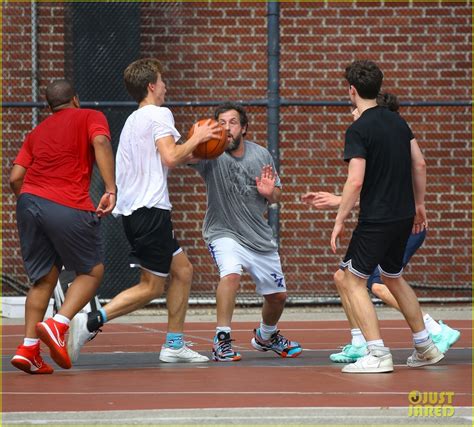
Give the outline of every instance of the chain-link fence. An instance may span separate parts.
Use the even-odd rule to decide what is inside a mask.
[[[443,301],[465,301],[471,299],[471,164],[470,7],[469,3],[408,5],[321,2],[308,4],[281,4],[280,29],[281,39],[280,89],[283,100],[280,115],[279,153],[283,195],[280,207],[280,252],[291,301],[310,303],[337,301],[332,278],[343,250],[335,257],[328,246],[335,212],[310,209],[299,200],[304,192],[318,190],[341,193],[347,171],[342,158],[344,131],[352,120],[349,106],[344,104],[347,93],[342,75],[345,64],[365,56],[380,63],[385,73],[385,89],[398,94],[402,102],[401,113],[411,125],[426,158],[428,167],[428,191],[426,199],[430,225],[427,239],[406,270],[406,277],[422,298]],[[155,56],[164,62],[167,99],[175,117],[177,128],[184,136],[195,120],[212,115],[214,104],[228,99],[245,103],[250,119],[248,138],[267,146],[267,50],[266,7],[265,3],[181,3],[177,2],[89,3],[69,3],[3,4],[3,177],[3,294],[23,294],[27,284],[21,261],[14,214],[14,199],[8,188],[8,172],[23,139],[36,120],[31,108],[20,103],[40,101],[47,82],[64,76],[73,80],[82,101],[98,101],[110,124],[114,151],[125,119],[134,109],[121,81],[124,67],[138,57]],[[212,303],[219,276],[200,234],[205,211],[205,188],[197,173],[183,165],[172,171],[169,181],[176,235],[195,267],[192,302]],[[128,247],[119,219],[108,218],[103,221],[107,271],[99,295],[108,299],[137,281],[137,272],[127,266]],[[249,304],[256,301],[254,287],[248,276],[244,276],[239,301]],[[100,179],[94,177],[91,193],[95,199],[101,192]],[[41,120],[49,113],[41,108],[37,120]],[[32,93],[33,80],[39,87],[38,93]],[[347,231],[342,246],[346,245],[351,234]]]

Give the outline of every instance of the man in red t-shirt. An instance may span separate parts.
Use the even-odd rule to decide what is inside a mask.
[[[44,362],[40,355],[40,339],[49,347],[52,359],[61,367],[67,369],[72,366],[65,344],[65,334],[69,327],[69,322],[94,296],[103,276],[103,250],[100,229],[100,218],[110,214],[116,203],[113,151],[110,142],[110,132],[106,118],[101,112],[80,108],[79,100],[72,84],[66,80],[57,80],[48,85],[46,91],[47,102],[53,114],[32,130],[26,138],[16,159],[10,175],[10,185],[17,198],[16,215],[24,266],[32,284],[27,296],[25,308],[25,337],[11,361],[14,366],[30,374],[50,374],[54,369]],[[75,271],[76,277],[68,291],[63,305],[54,317],[43,321],[46,310],[63,265],[66,270]],[[97,165],[105,185],[105,191],[96,209],[89,195],[89,190],[94,161]]]

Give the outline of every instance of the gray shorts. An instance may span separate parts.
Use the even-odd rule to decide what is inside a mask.
[[[94,212],[80,210],[64,206],[37,196],[24,193],[18,198],[16,212],[21,248],[25,269],[30,279],[34,283],[46,275],[55,264],[60,271],[63,265],[67,270],[82,274],[90,272],[97,265],[103,263],[103,249],[100,228],[100,220]]]

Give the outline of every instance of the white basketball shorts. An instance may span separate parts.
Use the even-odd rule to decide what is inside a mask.
[[[221,278],[231,274],[237,274],[242,275],[243,269],[250,274],[256,285],[256,292],[261,295],[267,295],[282,292],[286,292],[286,286],[279,255],[277,251],[266,253],[260,253],[247,248],[243,246],[232,238],[224,237],[212,241],[208,246],[209,251],[215,262],[220,274]]]

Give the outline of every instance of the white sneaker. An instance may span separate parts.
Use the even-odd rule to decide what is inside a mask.
[[[194,351],[189,348],[185,345],[179,349],[175,349],[167,347],[163,345],[159,356],[159,360],[163,362],[172,363],[193,363],[208,362],[209,358]]]
[[[90,332],[87,328],[87,323],[88,317],[87,313],[80,312],[74,316],[70,323],[69,328],[69,332],[67,346],[68,352],[71,362],[75,362],[79,357],[80,351],[84,344],[93,339],[97,335],[99,331]]]
[[[385,347],[379,347],[375,349],[371,346],[369,349],[369,354],[360,358],[353,363],[345,366],[342,370],[343,373],[358,373],[362,374],[367,373],[378,373],[393,372],[393,360],[389,348]]]
[[[436,363],[444,358],[444,355],[433,342],[431,339],[428,344],[424,346],[415,345],[415,349],[412,355],[408,357],[407,362],[408,367],[419,367],[427,365],[431,365]]]

